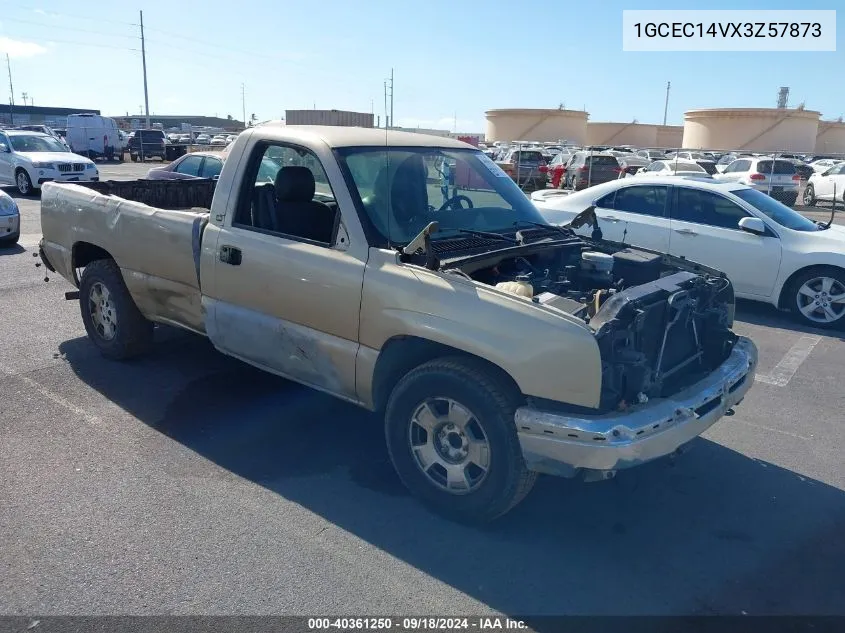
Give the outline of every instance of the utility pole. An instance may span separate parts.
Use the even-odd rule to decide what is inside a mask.
[[[244,126],[246,129],[247,125],[246,113],[245,104],[245,85],[243,82],[241,86],[242,92],[242,111]]]
[[[150,120],[148,96],[147,75],[145,51],[145,44],[143,20],[143,11],[140,11],[140,28],[142,48],[143,84],[144,83],[145,110],[146,124],[146,128],[150,130]]]
[[[671,84],[671,82],[667,82],[666,92],[665,105],[664,110],[663,125],[666,126],[667,122],[668,107],[669,99],[669,95]]]
[[[390,85],[390,121],[391,125],[395,127],[394,112],[393,103],[394,105],[394,73],[393,68],[391,68]]]
[[[387,80],[384,80],[384,101],[385,123],[385,129],[389,129],[390,125],[388,109],[387,86]]]
[[[24,102],[24,106],[28,105],[27,104],[28,95],[26,92],[22,92],[22,99]]]
[[[10,90],[10,124],[14,126],[14,92],[13,88],[11,71],[9,54],[7,52],[6,56],[7,60],[7,69],[9,78]]]

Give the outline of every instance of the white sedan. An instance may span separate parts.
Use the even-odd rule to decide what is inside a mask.
[[[814,172],[810,177],[805,188],[803,195],[803,201],[805,206],[814,206],[817,201],[826,201],[831,202],[835,200],[838,202],[845,202],[845,162],[835,164],[823,172]]]
[[[815,172],[820,173],[825,172],[833,166],[842,162],[844,162],[840,160],[834,159],[819,159],[808,164],[812,167]]]
[[[663,176],[688,176],[706,178],[712,178],[701,166],[694,162],[679,160],[659,160],[651,163],[636,173],[634,177]]]
[[[98,170],[94,162],[87,158],[70,152],[67,148],[54,138],[42,133],[18,130],[0,130],[0,185],[15,185],[21,195],[29,195],[45,182],[51,181],[74,182],[99,180]]]
[[[834,224],[828,228],[814,222],[762,192],[745,185],[693,178],[640,178],[611,181],[568,196],[531,198],[549,223],[559,224],[567,222],[580,212],[593,205],[604,238],[678,256],[723,271],[732,282],[737,296],[769,303],[792,312],[798,320],[808,325],[825,328],[845,326],[845,228]]]

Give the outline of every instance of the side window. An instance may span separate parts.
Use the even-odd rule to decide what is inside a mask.
[[[741,160],[743,159],[735,161],[732,165],[733,169],[730,171],[737,172],[744,172],[749,171],[751,164],[751,160]]]
[[[203,178],[213,178],[219,175],[222,169],[223,164],[221,160],[212,156],[206,156],[199,175]]]
[[[274,144],[262,144],[256,147],[248,165],[241,192],[234,225],[238,227],[276,234],[292,239],[306,241],[326,246],[331,245],[336,231],[337,211],[333,193],[323,168],[318,158],[308,150],[291,146]]]
[[[187,156],[174,170],[175,172],[193,176],[198,176],[201,165],[203,160],[202,156]]]
[[[738,222],[749,215],[736,204],[720,195],[706,191],[681,187],[676,187],[675,209],[673,213],[673,219],[692,222],[722,228],[738,230]]]
[[[667,197],[667,186],[651,186],[644,185],[627,187],[618,190],[615,201],[615,210],[656,217],[664,217]]]
[[[614,190],[605,196],[596,201],[596,207],[604,209],[614,209],[614,200],[617,192]]]

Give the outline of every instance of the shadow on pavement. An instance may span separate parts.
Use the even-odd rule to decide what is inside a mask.
[[[203,338],[166,333],[153,355],[130,365],[100,359],[86,339],[69,340],[59,347],[78,378],[145,423],[229,471],[274,492],[324,517],[327,521],[496,610],[509,614],[845,614],[845,576],[840,567],[845,558],[845,495],[841,490],[766,462],[755,460],[703,438],[694,442],[694,449],[676,462],[659,461],[622,474],[613,481],[591,484],[543,477],[523,504],[498,521],[481,529],[458,526],[426,511],[408,496],[392,470],[383,441],[381,421],[365,411],[259,371],[217,353]]]
[[[21,253],[26,252],[25,248],[19,244],[9,245],[5,245],[0,242],[0,256],[7,255],[12,255]]]
[[[737,300],[735,317],[737,321],[763,326],[789,330],[809,334],[814,334],[822,336],[837,336],[842,337],[845,332],[845,324],[839,329],[826,330],[809,326],[796,321],[789,312],[782,311],[769,304],[747,300]]]

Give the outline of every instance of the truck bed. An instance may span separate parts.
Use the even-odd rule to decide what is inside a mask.
[[[61,276],[76,284],[75,268],[85,253],[102,249],[112,257],[121,269],[127,286],[141,312],[150,320],[184,326],[199,332],[204,332],[200,287],[199,264],[201,237],[207,223],[214,181],[139,181],[74,184],[45,183],[42,191],[41,216],[44,252]]]

